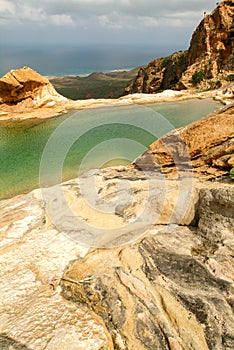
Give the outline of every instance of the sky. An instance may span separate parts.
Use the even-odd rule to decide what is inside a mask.
[[[101,44],[148,45],[181,47],[181,49],[187,48],[193,31],[204,16],[204,11],[209,12],[215,8],[217,1],[209,0],[0,0],[0,43],[17,45],[28,44],[40,45],[41,43],[48,44]]]

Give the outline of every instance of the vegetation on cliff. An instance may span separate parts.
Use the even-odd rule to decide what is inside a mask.
[[[156,59],[140,69],[136,78],[125,90],[126,93],[134,93],[138,92],[149,93],[155,93],[167,88],[178,89],[191,89],[195,87],[201,90],[206,90],[218,88],[222,86],[226,86],[233,81],[234,67],[234,4],[233,0],[226,0],[221,2],[211,14],[205,14],[205,16],[193,34],[188,51],[180,52],[174,54],[164,59]]]

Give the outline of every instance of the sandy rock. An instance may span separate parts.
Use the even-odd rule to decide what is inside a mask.
[[[204,71],[206,76],[209,81],[204,83],[213,88],[223,81],[227,83],[230,79],[234,69],[234,52],[232,43],[233,39],[234,29],[233,23],[234,13],[233,0],[228,1],[222,1],[212,13],[205,16],[193,34],[188,53],[188,68],[184,73],[181,80],[183,84],[189,86],[193,74],[200,71]]]
[[[151,61],[147,66],[141,67],[136,78],[125,90],[126,94],[141,93],[157,93],[163,90],[168,89],[175,89],[176,83],[178,83],[184,71],[187,67],[188,63],[187,51],[174,53],[174,54],[170,56],[165,58],[161,58]]]
[[[79,350],[122,349],[190,349],[199,350],[218,349],[229,350],[233,348],[234,317],[230,307],[233,302],[233,291],[232,287],[234,272],[232,259],[233,253],[233,191],[231,185],[211,183],[189,182],[189,187],[182,188],[180,202],[178,194],[181,181],[164,181],[138,169],[121,167],[104,169],[96,174],[96,195],[93,202],[88,190],[89,208],[83,193],[79,189],[77,181],[73,180],[63,184],[62,188],[69,210],[51,195],[51,202],[46,202],[40,190],[0,202],[1,224],[1,269],[0,280],[3,291],[0,296],[0,343],[3,350],[20,348],[36,350],[69,349]],[[99,248],[84,246],[86,232],[78,227],[72,227],[71,213],[90,227],[107,228],[107,236],[98,237]],[[159,221],[148,227],[142,219],[144,230],[134,230],[134,222],[142,209],[142,205],[149,208],[149,212],[158,214]],[[179,226],[177,220],[183,218],[188,209],[187,222],[196,226],[191,227]],[[79,181],[87,188],[85,180],[91,178],[89,174]],[[55,218],[47,208],[54,204]],[[150,186],[154,189],[153,198],[146,189]],[[107,214],[103,213],[103,202],[107,207]],[[164,223],[169,225],[157,225],[160,221]]]
[[[169,232],[165,226],[159,226],[152,228],[144,238],[130,246],[95,250],[91,252],[81,261],[74,262],[66,272],[61,283],[64,297],[86,305],[104,320],[116,348],[123,349],[188,349],[193,348],[194,350],[211,349],[231,350],[234,345],[234,316],[231,307],[233,303],[233,265],[232,260],[233,248],[233,224],[232,219],[228,219],[228,213],[224,213],[219,228],[225,223],[225,229],[230,233],[223,236],[223,240],[216,241],[216,249],[211,249],[207,243],[208,237],[212,240],[213,226],[223,205],[228,206],[231,200],[233,205],[233,191],[228,186],[219,188],[217,184],[215,189],[204,189],[201,193],[201,205],[198,218],[199,229],[178,226]],[[87,282],[79,286],[75,281],[84,280],[91,275],[95,277],[91,280],[87,278]],[[204,224],[206,228],[206,236],[201,235],[200,230]],[[217,201],[218,196],[222,196],[222,202]],[[207,211],[203,212],[204,205],[208,206]],[[206,194],[209,196],[209,202],[205,201]]]
[[[214,97],[215,100],[219,101],[225,105],[227,105],[233,103],[234,95],[234,84],[231,84],[231,85],[224,89],[219,90]]]
[[[134,165],[140,169],[158,169],[158,171],[162,171],[169,176],[177,177],[188,174],[192,172],[194,176],[208,179],[218,177],[224,174],[227,174],[229,166],[227,162],[231,156],[234,145],[234,107],[233,104],[220,111],[216,112],[189,125],[183,128],[178,129],[171,132],[152,144],[145,153],[135,160]]]
[[[67,349],[69,344],[69,349],[79,350],[83,349],[98,350],[103,346],[107,346],[112,350],[112,342],[106,330],[104,323],[84,306],[77,307],[60,296],[58,284],[65,268],[70,261],[86,254],[88,248],[80,246],[52,227],[48,223],[42,202],[35,191],[27,195],[23,195],[4,201],[0,202],[1,223],[0,234],[1,268],[0,279],[1,283],[0,312],[0,346],[2,350],[13,349]]]
[[[229,166],[233,166],[234,164],[234,156],[232,156],[234,155],[230,156],[228,160],[227,161],[227,162]]]
[[[198,227],[203,237],[207,241],[206,243],[207,247],[213,247],[224,241],[232,241],[234,232],[234,187],[231,186],[230,188],[205,190],[201,190],[200,193],[199,212],[198,210],[199,220]]]
[[[43,77],[35,71],[27,67],[15,70],[12,70],[0,79],[0,105],[2,110],[9,111],[25,111],[28,109],[37,108],[43,106],[49,106],[53,103],[65,102],[67,99],[57,93],[49,81],[49,80]]]

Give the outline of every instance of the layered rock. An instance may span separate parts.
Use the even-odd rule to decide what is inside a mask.
[[[163,90],[176,88],[174,87],[179,81],[183,73],[188,65],[188,55],[186,51],[185,52],[181,51],[174,54],[170,56],[165,58],[161,58],[151,61],[147,66],[141,67],[136,78],[125,90],[126,93],[155,93]]]
[[[226,0],[221,2],[211,14],[206,14],[204,18],[199,25],[193,34],[188,52],[181,52],[174,54],[168,58],[155,60],[139,70],[137,78],[126,89],[126,93],[144,92],[155,93],[160,91],[169,87],[175,89],[190,89],[198,88],[203,90],[214,89],[229,85],[233,81],[234,73],[234,4],[233,0]],[[199,80],[193,79],[194,74],[200,74]]]
[[[205,78],[202,84],[204,88],[214,88],[233,80],[234,66],[234,0],[225,0],[219,4],[212,14],[206,15],[193,34],[188,53],[188,67],[182,77],[181,82],[187,87],[191,87],[191,78],[194,73],[203,71],[205,74]]]
[[[88,208],[77,181],[71,180],[61,186],[71,212],[91,227],[109,228],[107,237],[103,236],[101,242],[107,248],[89,249],[83,228],[70,229],[72,215],[60,204],[60,198],[53,198],[44,204],[39,190],[0,202],[1,226],[1,271],[0,278],[4,293],[1,294],[0,339],[1,349],[17,348],[37,350],[48,349],[101,350],[158,349],[231,350],[234,345],[233,286],[234,271],[232,259],[234,218],[233,214],[234,192],[231,184],[191,182],[189,188],[182,188],[183,198],[191,191],[197,195],[189,194],[190,204],[188,227],[175,224],[181,207],[177,205],[180,182],[158,180],[158,187],[154,186],[154,198],[147,197],[150,178],[143,171],[122,168],[104,169],[96,175],[96,191],[101,197]],[[145,226],[145,231],[139,233],[135,231],[133,222],[147,203],[160,214],[164,213],[154,225]],[[120,197],[115,206],[114,213],[98,211],[100,198],[109,203],[116,200],[116,195]],[[48,206],[56,204],[56,219],[48,215]],[[132,194],[130,205],[124,207],[122,200]],[[188,200],[183,200],[184,212],[188,207]],[[166,201],[161,199],[163,190],[167,197]],[[128,182],[129,186],[125,189],[121,182]],[[126,225],[125,235],[120,235]],[[61,221],[64,227],[56,226]],[[112,235],[114,227],[118,232]]]
[[[100,249],[89,253],[85,259],[73,263],[68,269],[62,279],[61,283],[63,296],[79,305],[83,303],[103,319],[113,340],[114,348],[119,350],[140,349],[162,349],[173,350],[177,349],[212,350],[218,349],[231,350],[234,345],[233,282],[233,264],[232,260],[233,244],[233,230],[234,218],[219,209],[227,207],[233,210],[234,193],[232,188],[225,188],[203,189],[198,207],[200,208],[198,219],[199,230],[206,226],[206,238],[193,228],[177,227],[170,231],[162,227],[156,227],[147,232],[147,236],[133,245],[122,248],[107,250]],[[217,220],[217,212],[219,217],[229,234],[225,233],[222,240],[216,240],[212,248],[209,244],[208,236],[212,239],[213,222]],[[217,202],[218,196],[222,196],[222,205]],[[204,213],[202,209],[209,204]]]
[[[70,260],[79,258],[87,252],[87,248],[81,247],[51,226],[48,221],[43,203],[38,195],[36,190],[32,193],[0,202],[1,221],[0,226],[0,252],[1,270],[0,274],[1,286],[0,309],[0,350],[17,349],[31,349],[65,350],[69,349],[86,350],[100,349],[105,346],[112,350],[112,340],[102,320],[84,306],[77,307],[63,298],[60,294],[58,285],[66,266]]]
[[[35,71],[28,67],[26,67],[16,70],[12,70],[0,79],[0,104],[1,110],[10,111],[26,111],[29,109],[36,108],[44,106],[54,106],[56,103],[65,102],[67,99],[57,93],[52,85],[49,80],[43,77]]]
[[[201,178],[206,179],[218,177],[227,173],[231,165],[232,154],[234,150],[234,106],[233,104],[220,110],[185,127],[173,131],[151,145],[145,153],[135,160],[134,165],[140,169],[158,169],[168,175],[177,177],[192,171],[195,176]]]
[[[233,284],[234,272],[233,259],[234,195],[233,184],[224,182],[202,182],[194,179],[194,175],[207,179],[213,179],[227,173],[233,161],[234,139],[234,106],[232,105],[186,127],[181,128],[166,135],[151,145],[148,150],[129,167],[109,168],[82,175],[78,181],[72,180],[61,185],[61,196],[57,196],[57,190],[60,186],[36,191],[0,202],[0,239],[1,265],[0,280],[3,291],[0,295],[0,349],[63,350],[107,350],[155,349],[178,350],[186,349],[203,350],[232,350],[234,346]],[[40,98],[40,85],[47,93],[50,88],[46,81],[36,82],[39,77],[33,77],[35,85],[31,92],[22,72],[17,77],[22,82],[17,93],[17,82],[11,96],[13,105],[19,96],[24,96],[23,101],[46,101],[46,97]]]
[[[18,120],[34,119],[34,120],[51,118],[58,115],[67,113],[70,110],[92,108],[98,107],[153,103],[169,101],[180,101],[193,98],[203,98],[216,96],[215,92],[201,92],[195,93],[168,90],[164,90],[163,92],[156,95],[148,94],[136,94],[124,96],[117,99],[93,99],[72,101],[58,94],[49,81],[30,68],[24,67],[23,69],[13,70],[6,74],[0,81],[0,123],[7,124],[11,124]],[[225,96],[219,94],[216,98],[222,101],[228,99],[228,92]]]

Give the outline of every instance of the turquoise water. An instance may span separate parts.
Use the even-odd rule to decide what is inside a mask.
[[[91,109],[84,111],[72,112],[47,121],[34,123],[30,122],[22,122],[11,125],[0,126],[0,199],[9,197],[32,190],[40,185],[39,177],[41,160],[43,154],[43,185],[50,185],[56,183],[56,173],[61,165],[60,155],[65,152],[64,162],[62,164],[62,175],[64,180],[77,176],[82,164],[82,172],[91,168],[104,167],[108,165],[115,165],[126,164],[132,161],[145,150],[148,145],[168,131],[187,124],[221,107],[220,104],[210,99],[204,100],[191,100],[187,101],[155,104],[144,106],[137,106]]]

